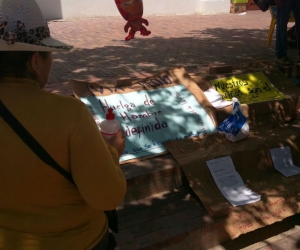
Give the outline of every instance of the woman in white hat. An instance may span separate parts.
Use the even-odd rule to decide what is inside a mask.
[[[46,83],[51,70],[52,62],[51,52],[56,51],[69,51],[71,47],[51,37],[48,27],[35,0],[0,0],[0,102],[1,106],[0,127],[0,249],[43,249],[60,250],[107,249],[109,240],[108,231],[108,221],[104,211],[114,209],[121,203],[126,191],[126,181],[119,165],[119,158],[124,149],[124,135],[122,131],[107,142],[103,139],[92,116],[84,104],[76,98],[56,95],[42,90]],[[21,124],[29,134],[25,133],[17,122]],[[59,167],[53,165],[53,158]]]

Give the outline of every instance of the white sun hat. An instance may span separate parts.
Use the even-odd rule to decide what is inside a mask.
[[[48,25],[38,5],[35,0],[0,0],[0,51],[43,51],[62,52],[71,50],[73,47],[51,37]]]

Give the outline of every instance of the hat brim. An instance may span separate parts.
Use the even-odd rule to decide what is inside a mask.
[[[28,44],[26,43],[16,42],[13,44],[7,44],[7,42],[1,39],[0,40],[0,51],[32,51],[59,52],[66,52],[70,51],[73,47],[51,37],[49,37],[42,40],[41,41],[41,42],[44,46]]]

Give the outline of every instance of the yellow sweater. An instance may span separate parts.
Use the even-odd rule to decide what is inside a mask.
[[[126,181],[119,166],[117,153],[114,148],[108,148],[102,137],[92,116],[84,104],[75,98],[56,95],[42,90],[36,82],[27,79],[13,78],[8,78],[0,80],[0,99],[13,114],[53,158],[57,161],[59,165],[72,174],[76,187],[50,166],[42,162],[12,130],[0,116],[0,249],[27,250],[45,249],[54,250],[77,250],[90,249],[100,241],[107,229],[107,221],[103,211],[115,209],[122,200],[126,191]]]

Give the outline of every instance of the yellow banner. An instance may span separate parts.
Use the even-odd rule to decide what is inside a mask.
[[[257,73],[252,73],[222,78],[211,81],[212,86],[221,94],[223,99],[226,100],[231,101],[234,96],[242,103],[247,104],[256,102],[260,102],[287,98],[288,96],[283,94],[276,89],[271,83],[267,77],[261,72],[255,72]]]

